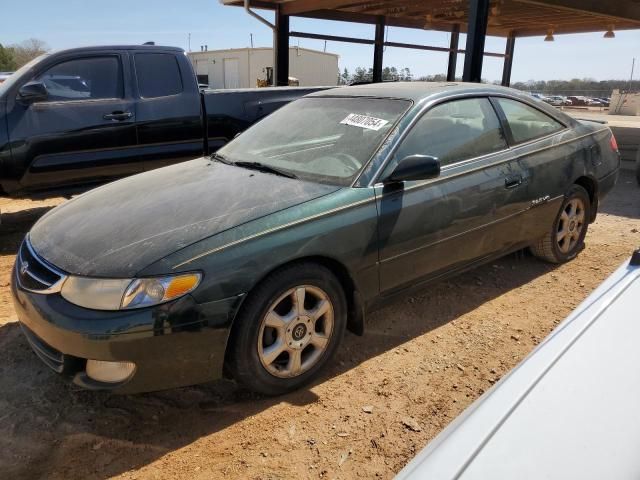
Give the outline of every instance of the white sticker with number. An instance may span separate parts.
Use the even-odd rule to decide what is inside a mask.
[[[365,115],[351,113],[343,120],[339,123],[343,124],[360,127],[361,128],[377,131],[389,123],[387,120],[385,120]]]

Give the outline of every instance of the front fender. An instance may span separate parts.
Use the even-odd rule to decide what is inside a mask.
[[[142,271],[138,275],[155,275],[177,272],[198,270],[205,273],[201,284],[193,294],[197,302],[208,302],[250,292],[258,282],[274,270],[288,263],[311,257],[326,258],[345,266],[365,300],[378,293],[377,262],[378,258],[377,211],[373,189],[363,188],[345,189],[336,193],[268,216],[231,229],[172,254]]]

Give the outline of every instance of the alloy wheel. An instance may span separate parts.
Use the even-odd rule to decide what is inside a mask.
[[[317,364],[329,345],[334,325],[334,309],[328,294],[319,288],[309,285],[300,285],[288,290],[271,304],[261,323],[258,340],[258,356],[264,368],[271,374],[280,378],[289,378],[299,376]]]
[[[559,250],[563,253],[569,253],[575,247],[581,236],[585,222],[585,207],[583,201],[579,198],[573,198],[566,204],[564,209],[561,214],[558,222],[556,239]]]

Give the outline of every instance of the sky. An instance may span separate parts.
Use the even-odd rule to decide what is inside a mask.
[[[107,1],[67,0],[55,3],[48,0],[29,0],[28,7],[34,14],[24,17],[25,2],[17,0],[3,0],[2,17],[6,20],[0,32],[0,42],[4,45],[20,42],[33,37],[43,40],[53,49],[102,44],[138,44],[149,41],[188,49],[188,38],[191,33],[191,50],[198,50],[206,44],[209,49],[249,47],[252,33],[255,47],[272,45],[272,31],[247,14],[242,8],[223,6],[216,0],[194,0],[178,2],[174,0],[111,0]],[[616,32],[616,39],[603,39],[603,32],[571,35],[555,35],[555,42],[544,42],[542,37],[520,38],[516,40],[512,81],[588,78],[600,80],[629,78],[633,57],[640,63],[640,30]],[[383,66],[408,67],[416,77],[447,72],[448,53],[420,51],[386,47]],[[291,18],[291,29],[297,31],[373,39],[374,26],[295,18]],[[339,66],[353,71],[358,66],[371,67],[373,54],[372,46],[327,41],[327,51],[340,54]],[[387,41],[449,47],[449,34],[444,32],[395,28],[388,28]],[[482,77],[492,81],[501,79],[503,59],[485,57]],[[316,40],[291,38],[291,45],[322,50],[325,42]],[[503,53],[505,46],[505,39],[488,37],[485,51]],[[465,56],[459,54],[457,74],[461,76]],[[270,11],[258,11],[269,20],[274,19]],[[465,35],[461,35],[460,46],[464,48]],[[640,65],[634,77],[640,78]]]

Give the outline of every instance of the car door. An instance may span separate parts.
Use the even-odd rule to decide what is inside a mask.
[[[8,133],[12,147],[13,161],[26,172],[20,180],[19,190],[27,190],[67,186],[72,184],[94,182],[142,171],[142,165],[135,161],[136,134],[135,127],[135,102],[125,79],[128,72],[127,62],[123,61],[123,53],[100,51],[85,54],[81,57],[56,57],[48,62],[43,62],[42,69],[29,81],[43,83],[47,90],[46,98],[32,102],[22,102],[19,97],[12,100],[7,113]]]
[[[504,242],[497,244],[494,231],[500,223],[507,222],[524,208],[512,193],[521,186],[521,176],[514,166],[500,122],[488,98],[467,98],[439,104],[432,108],[417,121],[400,145],[381,177],[390,174],[396,164],[404,157],[417,154],[437,157],[441,162],[441,173],[438,178],[426,181],[412,181],[399,184],[376,184],[376,192],[379,216],[379,256],[381,293],[385,294],[437,276],[452,269],[461,268],[505,248]]]
[[[533,241],[545,234],[550,227],[558,212],[562,198],[572,180],[580,176],[587,157],[591,156],[591,142],[566,142],[573,134],[566,126],[546,113],[532,106],[511,98],[495,97],[491,99],[504,122],[506,135],[512,148],[514,162],[524,178],[524,185],[517,192],[523,205],[528,205],[528,209],[518,222],[517,227],[512,229],[512,235],[517,235],[521,241]]]
[[[135,72],[137,93],[139,98],[137,113],[137,130],[140,158],[144,159],[145,170],[156,168],[170,164],[195,158],[203,155],[204,133],[202,125],[200,94],[192,68],[183,53],[165,52],[134,51],[132,61]]]

